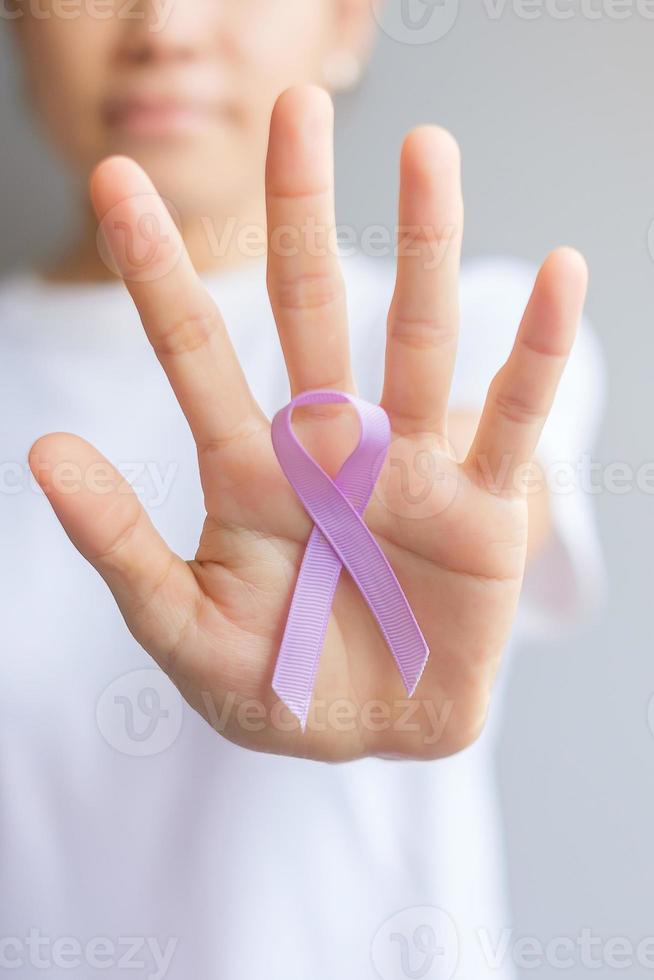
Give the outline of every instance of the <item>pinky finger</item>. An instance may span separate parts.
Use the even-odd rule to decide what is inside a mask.
[[[588,276],[585,261],[579,253],[569,248],[559,248],[549,255],[540,270],[509,357],[492,381],[476,434],[465,465],[492,480],[495,490],[508,490],[518,468],[531,461],[542,429],[550,411],[558,384],[572,347],[584,305]]]
[[[62,431],[39,437],[29,451],[29,465],[69,538],[84,558],[96,568],[111,590],[129,629],[137,640],[164,669],[168,669],[182,633],[193,617],[201,591],[188,564],[171,550],[156,530],[129,483],[93,446],[79,437]]]

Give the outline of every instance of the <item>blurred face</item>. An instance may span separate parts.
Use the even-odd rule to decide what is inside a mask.
[[[183,211],[237,206],[260,189],[270,113],[275,98],[285,87],[298,82],[321,82],[323,64],[339,44],[340,0],[76,0],[18,0],[16,26],[25,57],[28,84],[36,107],[54,141],[78,173],[85,174],[106,154],[123,153],[135,158],[149,173],[161,193]]]

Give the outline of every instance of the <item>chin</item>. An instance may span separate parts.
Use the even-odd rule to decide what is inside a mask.
[[[236,209],[238,200],[251,195],[258,180],[263,181],[264,161],[253,167],[252,154],[230,138],[205,139],[195,136],[182,138],[135,139],[115,141],[110,152],[128,155],[140,164],[152,180],[161,196],[167,199],[181,215],[205,216]]]

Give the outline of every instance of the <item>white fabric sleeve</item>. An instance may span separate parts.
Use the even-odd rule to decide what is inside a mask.
[[[538,444],[536,457],[546,473],[553,530],[547,545],[527,567],[515,629],[523,637],[550,637],[583,618],[598,605],[606,590],[606,573],[595,520],[592,453],[605,403],[606,373],[604,358],[596,335],[587,318],[583,318],[551,411]],[[478,260],[468,265],[462,276],[461,301],[461,340],[452,394],[452,407],[480,409],[491,379],[509,354],[521,318],[535,280],[537,268],[512,259]]]

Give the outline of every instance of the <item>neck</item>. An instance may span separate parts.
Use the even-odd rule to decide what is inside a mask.
[[[200,216],[185,216],[183,220],[182,233],[186,248],[197,272],[202,273],[242,266],[264,256],[266,249],[265,203],[256,201],[240,215],[217,213]],[[46,280],[56,282],[81,283],[105,282],[115,280],[115,273],[103,261],[96,244],[97,221],[90,207],[86,209],[80,233],[71,247],[40,271]]]

